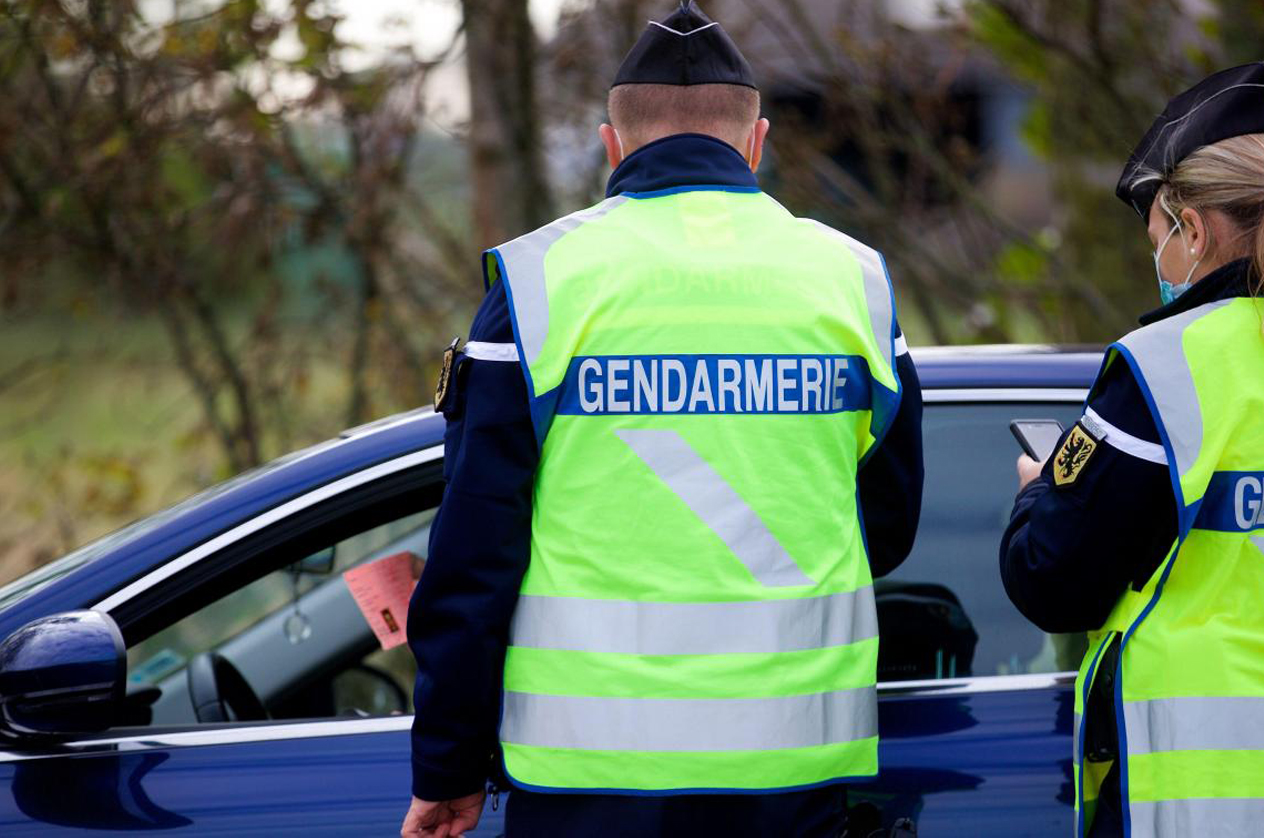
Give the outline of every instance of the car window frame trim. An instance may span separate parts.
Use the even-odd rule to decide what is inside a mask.
[[[443,455],[444,445],[439,443],[374,465],[337,479],[282,503],[213,537],[134,580],[93,605],[91,609],[107,613],[205,559],[282,520],[336,496],[382,478],[440,459]]]

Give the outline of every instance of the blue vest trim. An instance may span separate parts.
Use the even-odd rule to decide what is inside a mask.
[[[1224,532],[1245,533],[1264,528],[1264,472],[1225,472],[1214,473],[1200,505],[1199,511],[1194,523],[1194,528]]]
[[[1109,645],[1109,641],[1100,646],[1086,673],[1081,693],[1081,703],[1085,710],[1080,717],[1080,727],[1076,739],[1078,746],[1073,756],[1079,770],[1077,774],[1077,799],[1082,802],[1077,814],[1077,838],[1085,838],[1086,832],[1086,807],[1083,803],[1084,799],[1084,764],[1083,753],[1088,712],[1089,698],[1089,691],[1095,677],[1100,658]]]

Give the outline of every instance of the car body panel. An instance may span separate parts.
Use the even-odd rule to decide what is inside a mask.
[[[212,731],[201,745],[162,747],[160,735],[148,744],[125,743],[116,750],[94,750],[75,757],[57,757],[0,763],[0,787],[12,790],[12,806],[0,802],[0,835],[48,834],[49,827],[136,832],[180,828],[201,834],[228,833],[235,835],[395,835],[408,804],[410,768],[407,719],[400,719],[396,730],[327,736],[215,743]],[[503,833],[503,808],[493,811],[490,800],[478,831],[470,836],[491,836]]]
[[[887,824],[900,816],[914,819],[922,835],[1063,836],[1072,830],[1071,747],[1073,703],[1073,673],[1045,676],[1011,676],[884,687],[879,706],[881,774],[873,782],[859,784],[851,791],[852,801],[870,799],[882,809]]]

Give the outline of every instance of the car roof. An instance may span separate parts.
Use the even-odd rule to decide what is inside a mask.
[[[922,387],[928,389],[967,388],[1089,388],[1101,367],[1104,349],[1099,346],[1011,345],[980,345],[944,347],[915,347],[910,350]]]

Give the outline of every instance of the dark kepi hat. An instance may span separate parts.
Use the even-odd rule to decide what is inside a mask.
[[[1173,98],[1139,143],[1126,164],[1116,189],[1117,196],[1134,208],[1145,222],[1158,191],[1182,160],[1200,147],[1245,134],[1264,132],[1264,61],[1220,71],[1210,76],[1185,92]]]
[[[757,89],[751,68],[727,33],[689,0],[684,0],[676,11],[660,22],[652,21],[620,65],[611,87],[627,84],[666,84],[670,85],[733,84]]]

